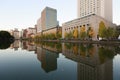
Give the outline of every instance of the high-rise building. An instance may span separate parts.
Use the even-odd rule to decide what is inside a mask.
[[[41,16],[41,22],[42,30],[48,29],[54,27],[56,27],[58,25],[57,22],[58,24],[57,19],[57,10],[49,7],[47,7],[42,11]]]
[[[37,33],[41,32],[42,28],[41,27],[41,19],[40,17],[37,21]]]
[[[95,14],[102,17],[107,20],[111,22],[112,22],[112,0],[78,0],[78,6],[77,4],[78,8],[78,18],[80,18],[93,14]]]

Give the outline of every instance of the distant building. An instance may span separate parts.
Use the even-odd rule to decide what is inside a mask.
[[[15,29],[10,31],[10,34],[16,38],[14,39],[20,39],[20,33],[16,27]]]
[[[112,6],[113,8],[112,4],[112,0],[77,0],[78,2],[77,1],[78,5],[78,18],[80,18],[93,14],[100,16],[109,21],[112,22],[113,15],[112,17],[113,14],[112,11],[113,11],[112,8],[113,10]]]
[[[27,29],[22,29],[21,34],[22,39],[28,38],[27,37]]]
[[[13,34],[13,30],[10,30],[9,32],[12,36]]]
[[[50,28],[55,27],[58,25],[57,16],[57,10],[49,7],[47,7],[42,11],[41,16],[41,20],[38,21],[41,21],[42,30],[45,30]]]
[[[32,37],[34,37],[36,33],[36,28],[29,27],[27,30],[27,38]]]

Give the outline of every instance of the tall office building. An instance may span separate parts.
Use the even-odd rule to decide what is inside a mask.
[[[102,17],[107,20],[111,22],[112,22],[112,0],[78,0],[78,6],[77,4],[78,8],[78,18],[80,18],[93,14],[95,14]]]
[[[37,21],[37,33],[41,32],[42,30],[41,23],[41,19],[40,17]]]
[[[57,18],[57,10],[49,7],[47,7],[42,11],[41,16],[41,22],[42,30],[45,30],[50,28],[55,27],[58,25]]]

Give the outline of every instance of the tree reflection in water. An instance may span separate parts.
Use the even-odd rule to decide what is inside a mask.
[[[10,47],[10,45],[14,42],[8,41],[0,41],[0,49],[6,49]]]

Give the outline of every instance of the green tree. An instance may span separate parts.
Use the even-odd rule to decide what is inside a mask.
[[[90,39],[91,38],[94,36],[94,29],[93,31],[92,27],[89,27],[87,31],[87,35]]]
[[[110,39],[111,38],[113,37],[114,29],[110,27],[108,27],[106,35],[107,33],[107,36],[106,37]]]
[[[119,35],[119,31],[117,29],[113,29],[113,38],[116,39],[118,38],[120,34]]]
[[[98,33],[100,37],[104,38],[106,35],[105,35],[107,31],[105,30],[107,30],[103,21],[102,20],[99,24],[99,29]]]
[[[58,31],[58,33],[56,35],[57,39],[63,38],[62,37],[62,31]]]
[[[65,33],[65,38],[69,39],[73,38],[73,32],[71,30],[70,32],[66,33],[68,32]]]
[[[7,49],[10,45],[10,44],[14,42],[14,37],[10,35],[10,33],[6,31],[0,31],[0,49]]]

